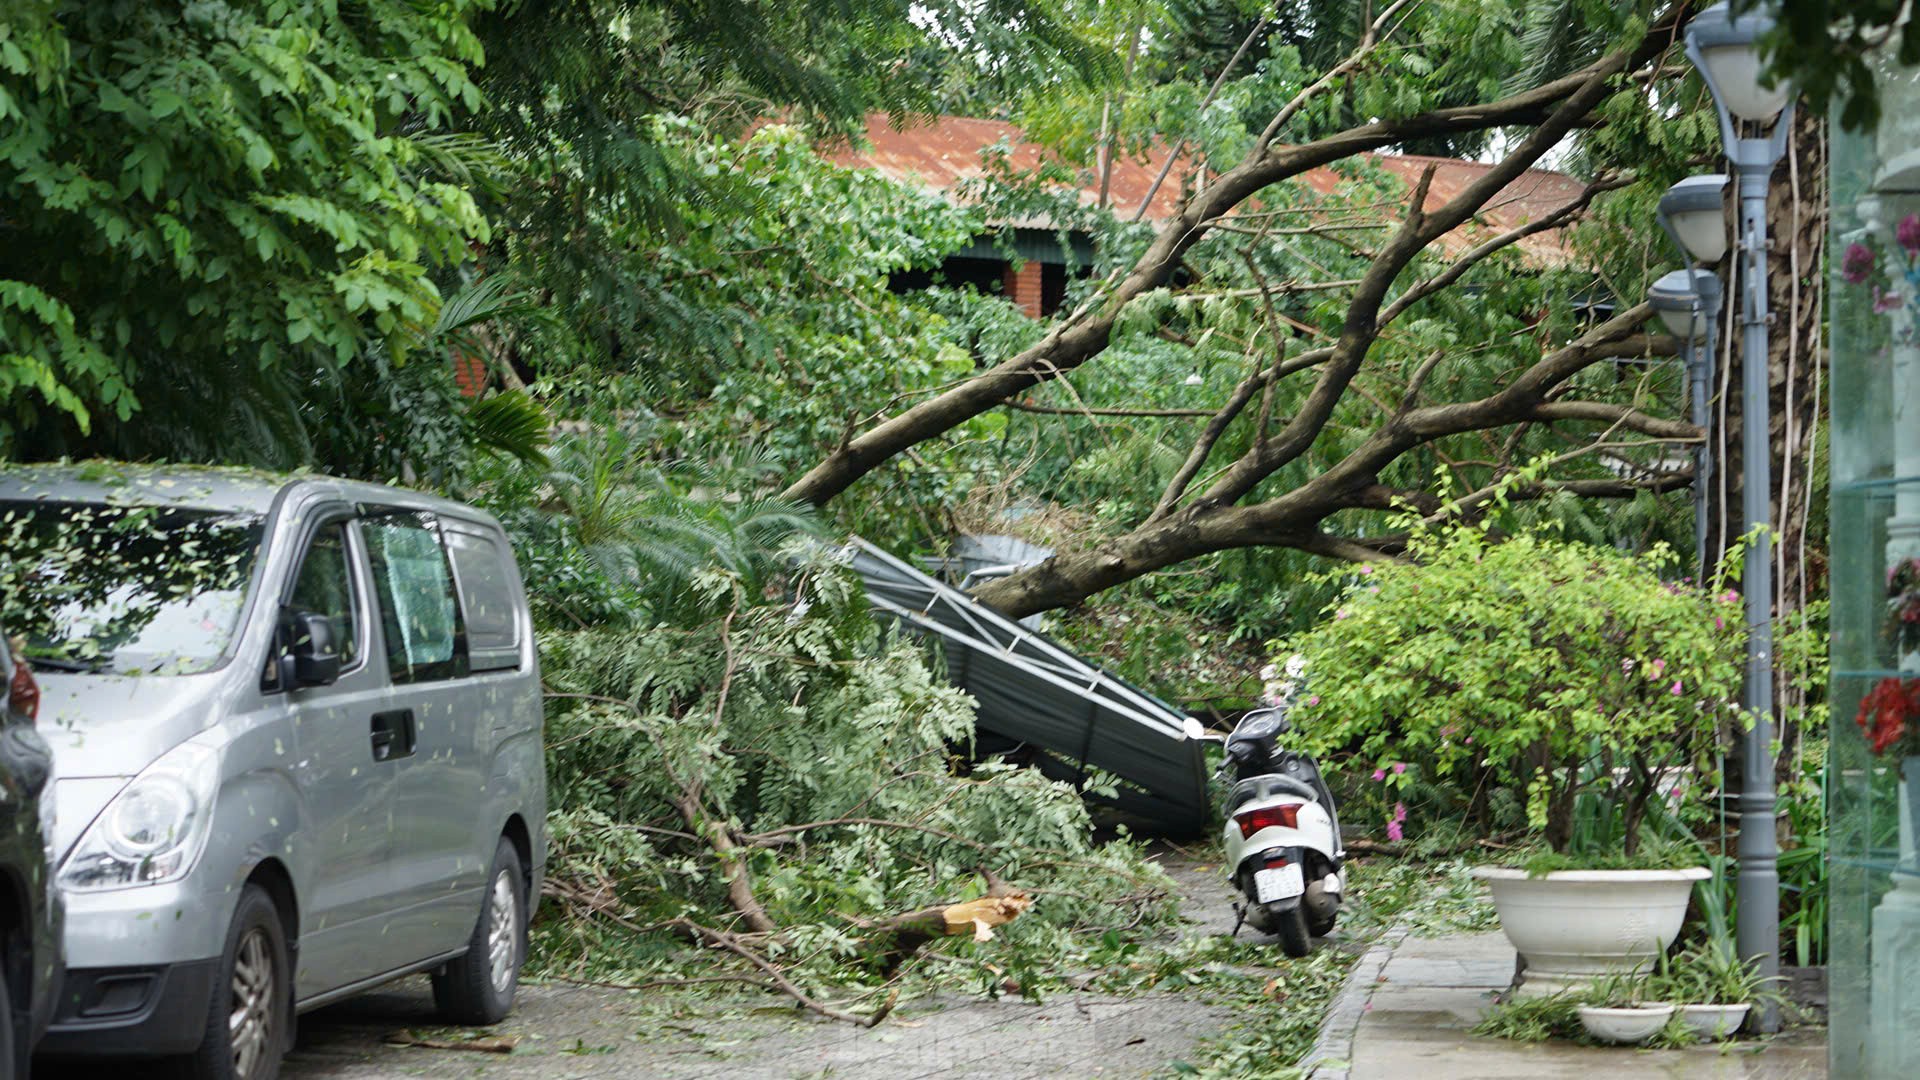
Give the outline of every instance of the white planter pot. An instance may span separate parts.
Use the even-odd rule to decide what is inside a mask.
[[[1730,1037],[1739,1030],[1751,1008],[1750,1004],[1725,1005],[1719,1004],[1686,1004],[1679,1007],[1683,1020],[1696,1035],[1706,1040],[1720,1040]]]
[[[1498,867],[1475,867],[1473,876],[1488,882],[1503,931],[1527,963],[1521,994],[1531,996],[1587,987],[1597,976],[1643,970],[1672,944],[1684,917],[1693,883],[1711,876],[1708,869],[1559,871],[1531,879],[1524,870]]]
[[[1674,1005],[1647,1005],[1632,1007],[1604,1007],[1580,1006],[1578,1012],[1583,1027],[1589,1035],[1600,1041],[1619,1044],[1638,1044],[1646,1041],[1663,1028],[1675,1011]]]

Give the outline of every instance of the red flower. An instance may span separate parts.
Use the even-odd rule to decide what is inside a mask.
[[[1879,680],[1863,699],[1856,715],[1856,722],[1866,734],[1869,745],[1875,754],[1880,754],[1909,734],[1908,719],[1920,714],[1920,679],[1902,681],[1894,676]]]
[[[1872,272],[1876,261],[1874,252],[1864,244],[1856,242],[1848,246],[1843,256],[1842,271],[1843,280],[1850,284],[1856,285],[1864,283]]]

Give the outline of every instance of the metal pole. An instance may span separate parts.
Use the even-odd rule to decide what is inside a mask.
[[[1696,552],[1699,580],[1704,586],[1709,574],[1707,543],[1708,497],[1713,470],[1713,457],[1707,433],[1711,425],[1711,382],[1717,356],[1717,333],[1721,302],[1721,288],[1718,277],[1709,270],[1692,274],[1697,297],[1696,317],[1704,320],[1704,333],[1699,344],[1688,343],[1686,356],[1690,386],[1690,421],[1703,433],[1700,444],[1696,447],[1693,494],[1694,499]]]
[[[1743,741],[1736,945],[1740,955],[1754,963],[1763,978],[1778,977],[1778,863],[1773,766],[1773,649],[1771,626],[1774,574],[1770,528],[1771,462],[1768,351],[1766,196],[1774,165],[1782,158],[1794,123],[1795,103],[1789,93],[1768,137],[1743,138],[1706,56],[1707,47],[1752,49],[1774,21],[1760,9],[1736,17],[1727,5],[1717,3],[1688,23],[1685,52],[1713,96],[1725,147],[1737,180],[1742,267],[1742,377],[1743,515],[1749,543],[1743,561],[1743,587],[1748,631],[1747,664],[1743,702],[1753,722]],[[1769,1003],[1749,1017],[1748,1024],[1762,1033],[1779,1030],[1779,1010]]]
[[[1768,365],[1768,330],[1766,198],[1775,155],[1734,153],[1739,188],[1741,253],[1744,259],[1742,290],[1742,379],[1743,517],[1748,543],[1743,562],[1743,586],[1748,634],[1747,663],[1743,703],[1753,722],[1744,739],[1740,807],[1737,943],[1740,955],[1756,963],[1763,979],[1778,976],[1778,849],[1775,816],[1771,613],[1774,588],[1771,525],[1771,455]],[[1778,1009],[1770,1004],[1761,1010],[1758,1027],[1767,1032],[1779,1029]],[[1758,139],[1729,150],[1748,151]]]
[[[1703,584],[1706,580],[1706,487],[1701,478],[1706,441],[1703,436],[1701,445],[1696,447],[1693,455],[1694,475],[1692,491],[1697,578]],[[1680,350],[1688,382],[1690,420],[1697,427],[1702,427],[1701,393],[1705,380],[1700,354],[1707,349],[1706,343],[1689,338],[1680,342]],[[1696,298],[1689,320],[1695,325],[1704,317],[1700,300]]]

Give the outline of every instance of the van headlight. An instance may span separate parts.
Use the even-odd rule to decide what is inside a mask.
[[[197,860],[210,833],[213,803],[218,784],[220,751],[190,742],[175,747],[136,776],[91,823],[63,864],[58,879],[63,889],[94,891],[168,882],[182,878]]]

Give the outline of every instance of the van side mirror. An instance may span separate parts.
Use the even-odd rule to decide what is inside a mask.
[[[289,610],[285,616],[288,649],[286,655],[291,671],[286,673],[291,679],[282,679],[294,688],[330,685],[338,679],[342,667],[332,620],[324,614],[299,610]]]

